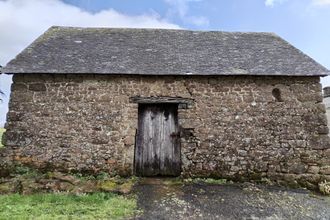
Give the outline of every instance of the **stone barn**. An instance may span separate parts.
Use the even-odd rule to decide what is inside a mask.
[[[330,179],[330,146],[325,108],[322,102],[322,91],[319,77],[329,75],[328,70],[273,33],[257,33],[173,30],[52,27],[4,67],[4,72],[13,76],[9,110],[3,142],[5,146],[1,151],[2,165],[21,164],[43,170],[56,170],[66,172],[86,172],[90,173],[107,172],[112,175],[208,177],[242,180],[268,178],[275,180],[308,185],[315,184],[324,179]]]

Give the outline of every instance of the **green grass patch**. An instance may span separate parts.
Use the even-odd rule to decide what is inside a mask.
[[[0,219],[121,219],[133,216],[137,208],[136,200],[133,196],[129,197],[108,193],[95,193],[93,194],[72,195],[64,194],[43,194],[23,195],[13,194],[0,196]]]
[[[5,131],[5,129],[4,128],[0,128],[0,148],[3,147],[2,140],[2,136]]]

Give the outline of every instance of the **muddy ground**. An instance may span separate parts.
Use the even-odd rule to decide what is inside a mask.
[[[211,184],[201,183],[177,183],[160,179],[145,179],[135,186],[134,190],[138,197],[138,206],[141,211],[140,215],[135,217],[135,219],[216,219],[223,219],[227,220],[234,219],[299,219],[319,219],[330,220],[330,197],[323,196],[304,189],[290,189],[282,187],[247,183]]]

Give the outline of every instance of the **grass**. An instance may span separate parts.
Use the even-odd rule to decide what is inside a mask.
[[[17,194],[5,195],[0,196],[0,219],[77,219],[121,219],[133,216],[136,211],[137,206],[135,198],[108,193],[96,193],[92,194],[73,195],[63,194],[44,194],[22,195]]]
[[[3,147],[2,142],[2,136],[5,131],[5,129],[4,128],[0,128],[0,148]]]

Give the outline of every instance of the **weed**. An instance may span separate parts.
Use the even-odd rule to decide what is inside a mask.
[[[26,166],[22,165],[16,165],[14,170],[13,173],[19,175],[26,177],[35,178],[33,177],[37,177],[43,175],[36,170]]]
[[[110,175],[108,173],[104,172],[100,172],[95,178],[98,180],[106,180],[110,178]]]

